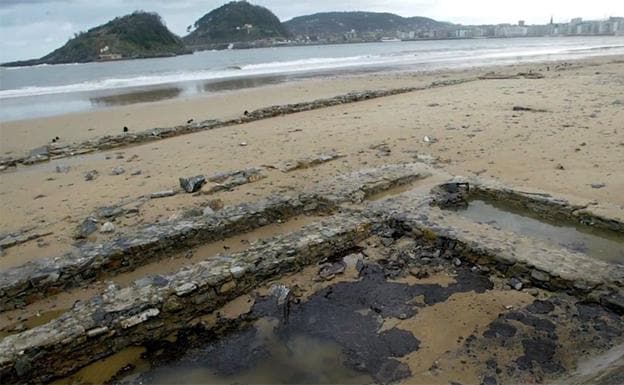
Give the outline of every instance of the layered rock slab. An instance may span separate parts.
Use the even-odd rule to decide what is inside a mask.
[[[378,192],[428,177],[432,173],[427,166],[416,163],[391,165],[359,171],[338,177],[334,180],[319,186],[309,193],[292,196],[273,196],[254,202],[228,207],[210,215],[145,226],[130,234],[121,236],[100,244],[85,243],[78,251],[57,257],[36,260],[0,273],[0,312],[14,309],[64,289],[83,286],[96,280],[100,273],[105,272],[113,274],[130,270],[181,249],[222,239],[302,214],[330,213],[346,202],[357,203]]]
[[[361,215],[353,214],[341,214],[320,223],[308,226],[299,231],[256,244],[244,252],[232,255],[221,255],[184,269],[171,276],[156,276],[138,280],[130,287],[123,289],[112,286],[103,294],[83,303],[79,303],[61,317],[45,325],[3,339],[0,343],[0,380],[4,383],[17,383],[27,381],[45,381],[62,376],[74,370],[133,344],[139,344],[152,339],[162,338],[183,327],[195,317],[215,310],[228,301],[271,279],[332,256],[352,250],[360,241],[370,236],[371,220]]]
[[[525,237],[515,233],[501,230],[486,224],[476,223],[462,217],[452,210],[446,210],[436,207],[436,195],[426,195],[416,192],[408,192],[388,199],[370,204],[369,209],[396,227],[412,233],[414,237],[423,238],[429,242],[452,241],[455,249],[471,262],[493,269],[532,285],[552,290],[564,290],[577,294],[600,296],[600,302],[617,307],[617,298],[622,297],[621,289],[624,285],[624,266],[604,262],[570,250],[555,247],[542,241]],[[563,207],[576,207],[563,199],[549,198],[552,202],[553,210],[559,210]],[[511,197],[514,189],[501,190]],[[545,210],[548,205],[542,200],[541,210]]]

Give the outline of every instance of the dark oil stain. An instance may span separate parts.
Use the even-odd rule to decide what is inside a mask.
[[[403,283],[389,282],[384,267],[377,264],[360,264],[360,280],[355,282],[340,282],[316,292],[305,301],[292,301],[287,304],[288,311],[272,296],[257,298],[251,311],[246,317],[248,326],[255,320],[270,319],[279,320],[272,332],[279,341],[290,347],[292,339],[304,337],[315,343],[335,344],[341,353],[338,359],[343,361],[345,373],[363,373],[376,383],[393,383],[411,376],[410,368],[398,359],[419,349],[420,342],[411,332],[395,328],[381,331],[384,318],[408,318],[417,315],[419,308],[446,301],[453,293],[474,291],[480,293],[492,289],[493,285],[486,276],[463,267],[458,270],[456,282],[445,287],[434,284],[411,285]],[[179,335],[177,342],[157,341],[148,348],[153,369],[139,377],[134,383],[148,384],[155,383],[158,376],[170,367],[189,371],[198,367],[211,369],[213,373],[224,378],[266,366],[267,361],[273,359],[274,349],[259,338],[257,327],[248,327],[242,330],[230,330],[226,328],[221,333],[210,333],[197,330],[189,330]],[[288,380],[322,381],[302,365]],[[303,352],[292,351],[295,356]],[[415,300],[419,296],[423,301]]]

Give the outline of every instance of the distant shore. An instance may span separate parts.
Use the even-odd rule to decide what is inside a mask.
[[[91,60],[72,63],[49,63],[41,59],[33,59],[13,61],[4,63],[0,63],[0,67],[11,68],[29,67],[43,65],[61,65],[72,64],[99,63],[124,60],[135,60],[159,58],[164,58],[192,54],[193,50],[189,50],[182,53],[167,53],[148,55],[139,55],[131,57],[121,57],[113,59],[109,59]]]
[[[361,44],[374,43],[387,43],[396,41],[384,41],[380,39],[374,40],[341,41],[319,42],[302,42],[298,41],[276,42],[243,42],[221,43],[204,46],[188,46],[188,52],[177,54],[169,54],[129,57],[124,57],[112,60],[101,60],[72,63],[52,64],[48,64],[38,59],[20,60],[2,63],[0,63],[0,67],[10,68],[14,68],[34,66],[45,64],[50,65],[75,64],[129,60],[137,60],[180,56],[192,54],[196,52],[219,50],[240,50],[270,48],[297,47],[307,47],[335,45]],[[467,40],[515,39],[530,38],[542,38],[546,37],[563,38],[598,37],[619,36],[612,34],[589,34],[563,35],[542,35],[520,36],[494,36],[472,37],[437,37],[427,38],[399,39],[395,42],[444,41]]]

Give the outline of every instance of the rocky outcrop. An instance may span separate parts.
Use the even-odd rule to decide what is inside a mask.
[[[624,266],[606,263],[532,239],[466,220],[453,211],[440,208],[436,204],[464,199],[464,192],[485,189],[486,183],[475,183],[475,189],[457,179],[441,185],[435,183],[381,200],[371,201],[354,209],[341,208],[342,213],[298,231],[254,244],[246,251],[231,255],[220,255],[184,268],[170,276],[155,276],[141,279],[126,288],[111,287],[103,294],[78,304],[59,318],[45,325],[4,338],[0,343],[0,380],[4,383],[45,381],[68,373],[129,346],[163,338],[184,327],[194,318],[213,311],[228,301],[245,293],[272,279],[322,261],[318,275],[323,279],[331,279],[346,268],[333,258],[353,251],[358,244],[376,234],[385,248],[393,244],[395,236],[410,238],[423,253],[406,256],[417,260],[446,259],[449,266],[468,266],[474,270],[505,276],[516,287],[538,287],[553,291],[565,291],[587,302],[597,302],[619,314],[624,314]],[[378,192],[429,175],[429,169],[418,163],[363,170],[335,180],[297,198],[268,198],[261,206],[257,203],[222,210],[217,214],[228,213],[220,219],[234,226],[254,226],[283,217],[292,211],[336,210],[342,202],[358,203]],[[122,238],[105,245],[90,245],[92,254],[84,254],[81,262],[90,269],[103,268],[112,269],[111,261],[120,261],[114,269],[123,270],[125,265],[148,260],[160,246],[166,254],[178,245],[208,237],[209,232],[196,232],[198,223],[212,223],[209,218],[198,219],[203,222],[181,221],[155,229],[146,228],[140,237]],[[36,271],[47,276],[32,276],[10,292],[3,288],[4,301],[10,305],[12,296],[23,296],[24,291],[36,292],[38,286],[60,281],[63,276],[56,271]],[[552,197],[553,210],[574,204]],[[386,260],[383,274],[394,274],[394,261]],[[515,190],[502,188],[507,197],[512,198]],[[452,199],[440,199],[439,194],[455,194]],[[528,200],[534,195],[515,191]],[[3,273],[4,282],[11,282],[9,274]],[[540,199],[543,210],[549,205]]]
[[[310,213],[326,209],[315,201],[301,200],[295,197],[272,197],[253,203],[226,208],[210,216],[205,216],[146,226],[133,233],[122,235],[101,244],[85,244],[76,251],[57,257],[36,260],[0,273],[0,312],[22,306],[64,289],[83,286],[94,281],[100,272],[118,273],[135,269],[137,267],[184,248],[221,239],[301,214],[308,208]]]
[[[34,240],[53,234],[51,233],[43,233],[33,232],[29,230],[24,230],[0,235],[0,249],[6,249],[12,247]]]
[[[284,172],[291,172],[296,170],[305,169],[313,167],[342,158],[344,155],[334,152],[327,153],[323,153],[316,155],[299,159],[291,160],[280,163],[272,167],[276,168]]]
[[[454,250],[460,253],[465,260],[483,267],[497,271],[526,285],[541,287],[550,290],[563,290],[577,295],[599,297],[604,304],[611,298],[619,298],[619,292],[624,283],[624,265],[612,264],[597,260],[582,254],[561,248],[533,239],[465,219],[452,210],[445,210],[436,206],[437,197],[433,195],[425,196],[417,192],[408,192],[370,205],[370,210],[402,230],[412,234],[416,238],[420,238],[434,242],[452,242]],[[553,212],[557,212],[562,207],[568,207],[566,200],[551,198]],[[499,191],[512,199],[514,190],[507,188]],[[541,210],[547,210],[548,205],[545,200],[539,199]],[[519,199],[528,199],[529,195],[519,193]]]
[[[263,173],[263,170],[259,168],[250,168],[246,169],[223,173],[216,174],[208,178],[208,181],[212,183],[205,191],[206,194],[211,194],[223,191],[227,191],[246,184],[255,182],[267,178],[267,175]]]
[[[370,220],[360,215],[347,214],[333,217],[324,222],[308,226],[302,230],[253,246],[247,251],[232,255],[222,255],[182,270],[171,276],[157,276],[138,280],[130,287],[123,289],[111,287],[103,294],[83,303],[79,303],[61,317],[43,326],[4,338],[0,343],[0,380],[2,384],[45,381],[65,375],[76,369],[129,346],[164,337],[171,333],[184,327],[195,317],[215,310],[228,301],[271,279],[340,253],[347,252],[370,235]]]
[[[337,178],[309,193],[290,196],[273,196],[254,202],[228,207],[210,215],[177,220],[172,222],[148,225],[128,234],[121,235],[109,241],[99,244],[86,243],[78,251],[53,258],[40,259],[0,272],[0,311],[17,308],[64,289],[83,286],[95,280],[100,273],[105,272],[112,274],[130,270],[182,249],[222,239],[302,214],[317,214],[334,212],[343,202],[360,202],[372,194],[431,175],[428,166],[413,163],[386,166],[379,168],[360,171]],[[233,176],[224,176],[227,180]],[[98,229],[94,224],[93,231]]]

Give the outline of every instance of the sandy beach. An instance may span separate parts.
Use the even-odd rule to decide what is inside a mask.
[[[280,191],[302,190],[328,177],[363,167],[414,160],[420,155],[454,175],[479,175],[529,189],[534,188],[609,203],[620,207],[624,205],[624,174],[621,166],[624,159],[624,101],[619,87],[624,83],[624,66],[619,56],[580,62],[555,70],[553,64],[498,67],[445,73],[372,75],[299,82],[193,99],[113,108],[85,113],[2,124],[2,151],[23,152],[46,143],[51,132],[70,143],[107,134],[116,134],[124,124],[135,130],[179,124],[192,116],[195,120],[241,116],[241,111],[270,105],[312,100],[364,89],[388,89],[401,86],[421,86],[437,80],[464,79],[492,72],[513,75],[519,72],[534,71],[545,75],[544,79],[516,79],[482,80],[306,112],[152,142],[137,146],[54,161],[7,171],[1,175],[2,216],[0,231],[5,232],[34,227],[41,233],[53,233],[43,238],[46,247],[37,247],[34,241],[6,250],[6,256],[0,259],[1,268],[18,265],[33,258],[53,255],[71,247],[71,234],[76,225],[96,209],[148,194],[178,187],[178,178],[258,167],[333,151],[346,157],[316,168],[289,173],[267,168],[268,178],[226,193],[217,193],[209,199],[222,199],[226,205],[246,201]],[[167,219],[181,208],[194,205],[200,206],[206,198],[179,195],[146,204],[137,216],[122,219],[117,225],[119,232],[127,226]],[[87,183],[84,176],[90,170],[97,170],[100,177]],[[69,165],[69,173],[56,173],[57,165]],[[114,167],[123,167],[126,173],[116,176],[110,174]],[[514,107],[532,108],[536,111],[514,111]]]
[[[94,232],[88,240],[100,242],[131,231],[141,225],[178,219],[191,207],[200,210],[210,203],[220,207],[252,201],[271,195],[306,190],[339,174],[387,164],[423,161],[452,175],[475,176],[495,180],[528,192],[536,190],[598,202],[617,218],[624,210],[624,57],[605,57],[560,65],[547,63],[428,73],[400,73],[351,76],[293,82],[188,99],[124,106],[47,118],[3,123],[0,128],[0,147],[3,155],[20,154],[49,142],[52,137],[59,136],[62,143],[73,143],[106,135],[119,134],[125,125],[132,131],[183,124],[188,120],[225,119],[240,117],[245,110],[330,97],[354,91],[426,86],[436,81],[471,79],[462,83],[261,120],[255,122],[179,136],[128,147],[8,169],[0,174],[0,234],[23,230],[42,236],[2,251],[0,270],[9,269],[40,258],[54,257],[75,249],[74,232],[83,220],[101,208],[123,204],[137,208],[115,219],[113,233]],[[178,178],[256,168],[267,177],[225,192],[186,194],[137,202],[141,196],[179,188]],[[77,299],[86,298],[100,289],[103,281],[89,289],[70,292],[3,315],[2,327],[43,312],[56,316]],[[219,249],[238,250],[256,239],[299,228],[315,218],[306,218],[211,245],[203,253],[217,253]],[[151,264],[142,269],[115,277],[114,281],[124,285],[146,274],[168,274],[195,260],[173,259],[169,262]],[[286,162],[321,154],[340,154],[339,158],[315,167],[286,172],[279,168]],[[540,78],[514,77],[522,71],[543,74]],[[85,180],[86,173],[97,170],[94,180]],[[480,76],[493,72],[498,75],[479,80]]]

